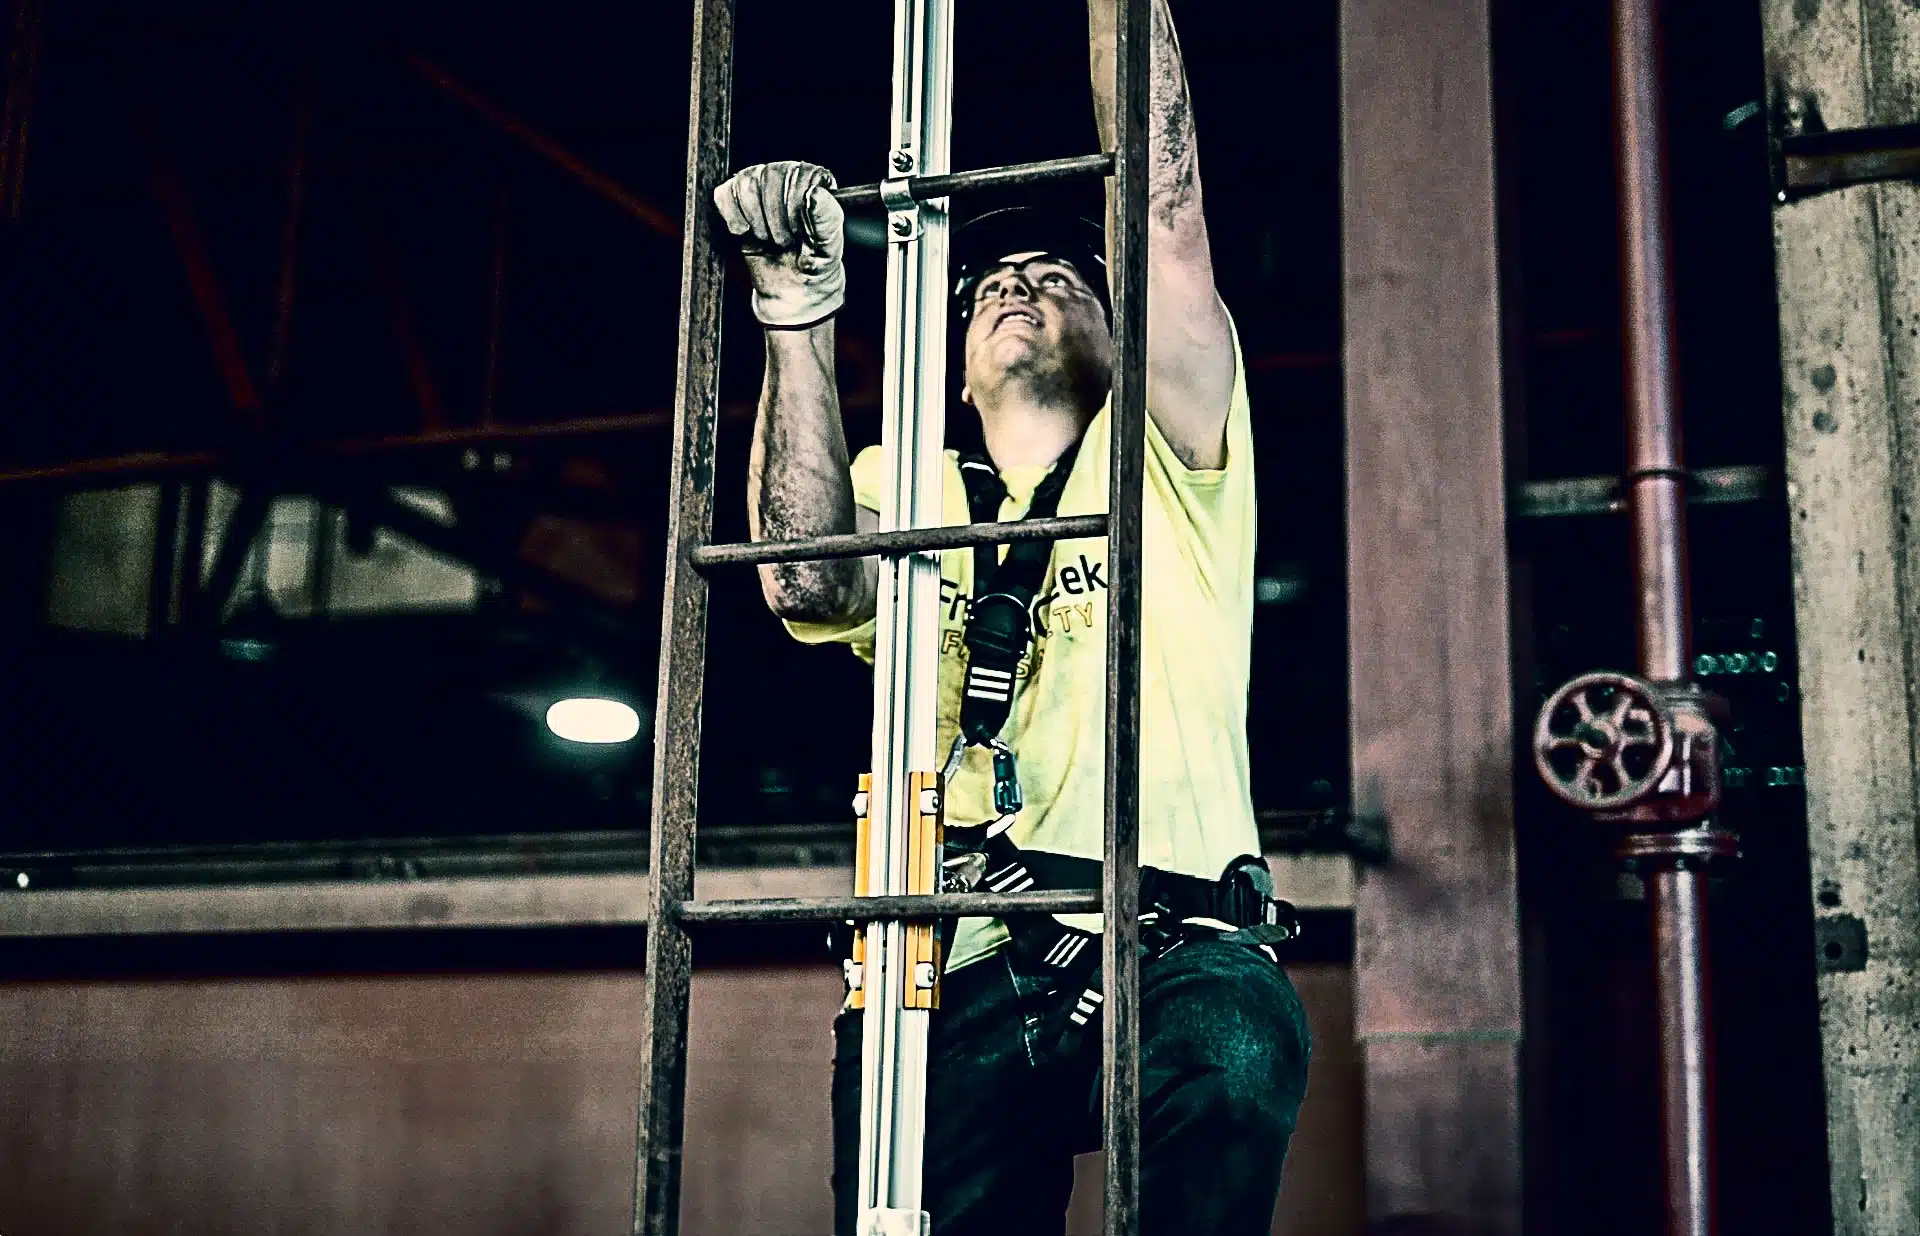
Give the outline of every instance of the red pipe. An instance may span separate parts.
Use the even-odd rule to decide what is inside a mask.
[[[311,121],[311,71],[303,69],[300,94],[297,102],[293,150],[289,168],[288,207],[283,229],[281,262],[275,289],[275,316],[266,371],[266,384],[270,397],[279,391],[290,348],[300,227],[308,159],[308,143]]]
[[[1658,0],[1615,0],[1613,36],[1627,446],[1625,487],[1633,537],[1640,668],[1656,684],[1683,684],[1689,676],[1689,608],[1685,521],[1686,489],[1675,357],[1675,321]],[[1653,943],[1667,1236],[1714,1236],[1714,1211],[1713,1060],[1708,987],[1706,874],[1677,845],[1667,845],[1645,875]]]
[[[560,440],[662,430],[671,426],[671,412],[657,411],[512,425],[453,427],[437,431],[318,442],[305,449],[312,457],[343,457],[460,447],[482,447],[548,439]],[[114,478],[189,471],[218,471],[228,460],[227,454],[214,451],[187,452],[138,452],[0,471],[0,484],[99,479],[112,484]],[[724,404],[719,411],[723,420],[748,419],[755,413],[753,403]]]
[[[17,222],[20,218],[26,156],[35,91],[43,7],[40,0],[17,0],[10,51],[4,107],[0,109],[0,209],[7,218]]]
[[[1617,161],[1620,204],[1624,379],[1627,419],[1627,484],[1634,541],[1641,670],[1653,682],[1679,682],[1687,679],[1689,626],[1685,540],[1685,479],[1681,455],[1681,423],[1675,367],[1671,234],[1666,182],[1667,168],[1657,0],[1618,0],[1614,13]]]
[[[1706,971],[1707,933],[1706,874],[1697,868],[1685,869],[1663,866],[1646,873],[1645,884],[1653,930],[1653,955],[1660,1064],[1664,1180],[1669,1232],[1672,1236],[1707,1236],[1714,1231],[1713,1075]]]
[[[663,235],[676,238],[681,234],[679,221],[569,152],[556,141],[502,109],[451,76],[438,66],[418,56],[408,56],[408,63],[423,77],[486,118],[653,230]]]

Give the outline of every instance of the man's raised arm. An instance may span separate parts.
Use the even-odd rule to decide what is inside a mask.
[[[1147,397],[1150,414],[1171,446],[1190,468],[1217,468],[1225,464],[1225,427],[1235,374],[1230,321],[1216,291],[1204,215],[1193,118],[1182,59],[1167,0],[1152,0],[1149,138]],[[1117,139],[1115,86],[1116,0],[1089,0],[1091,69],[1096,119],[1103,148],[1112,149]],[[1111,184],[1108,193],[1109,251],[1115,214]]]
[[[816,165],[786,161],[742,169],[715,191],[715,202],[730,231],[739,238],[754,284],[753,309],[765,328],[766,364],[751,450],[748,484],[749,527],[753,540],[780,540],[874,530],[878,516],[855,505],[834,370],[835,314],[844,301],[843,216],[829,192],[831,175]],[[785,620],[819,623],[863,621],[874,613],[878,565],[870,559],[764,565],[758,569],[768,607]]]

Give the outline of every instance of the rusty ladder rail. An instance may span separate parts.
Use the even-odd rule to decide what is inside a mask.
[[[722,924],[922,921],[962,913],[1103,911],[1102,968],[1107,980],[1102,1049],[1106,1159],[1105,1233],[1137,1236],[1139,1219],[1138,994],[1138,781],[1140,602],[1145,413],[1146,174],[1150,8],[1148,0],[1119,0],[1116,149],[1110,153],[952,174],[940,172],[944,151],[928,163],[937,173],[835,191],[850,206],[884,199],[893,213],[926,218],[930,204],[944,216],[944,199],[977,190],[1114,176],[1113,301],[1116,359],[1113,377],[1109,515],[1008,524],[897,528],[879,533],[743,545],[711,545],[723,262],[707,207],[729,164],[735,0],[695,0],[668,548],[656,716],[646,968],[647,1035],[643,1041],[634,1216],[635,1236],[674,1236],[678,1229],[693,928]],[[707,593],[702,571],[713,567],[872,555],[893,558],[973,545],[1106,534],[1113,571],[1109,605],[1103,886],[1100,890],[701,902],[692,900]],[[897,41],[945,20],[949,0],[896,0]],[[919,166],[895,152],[894,173]],[[913,239],[889,241],[907,251],[921,243],[916,226]]]

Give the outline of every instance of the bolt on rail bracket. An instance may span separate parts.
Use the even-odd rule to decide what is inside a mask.
[[[1775,200],[1784,204],[1852,186],[1898,180],[1920,180],[1920,123],[1833,130],[1814,128],[1778,137],[1773,142],[1772,176]]]

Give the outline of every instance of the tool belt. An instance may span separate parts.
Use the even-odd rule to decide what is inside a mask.
[[[1271,874],[1262,858],[1244,854],[1229,864],[1220,878],[1212,880],[1150,867],[1140,868],[1140,946],[1142,962],[1162,957],[1193,939],[1214,939],[1255,949],[1278,965],[1278,946],[1296,938],[1300,929],[1294,906],[1274,897]],[[1100,1010],[1104,1002],[1099,934],[1063,922],[1047,913],[1012,915],[1002,919],[1019,969],[1048,978],[1050,1027],[1041,1035],[1061,1056],[1072,1056],[1089,1038],[1097,1041]],[[987,824],[945,827],[942,892],[983,891],[1002,893],[1100,888],[1103,865],[1100,861],[1016,846],[1009,836],[1010,816]],[[835,929],[831,945],[843,959],[855,954],[855,928],[849,923]],[[860,987],[858,961],[845,961],[849,988]],[[937,933],[950,942],[958,920],[942,920]]]
[[[1299,935],[1298,917],[1290,904],[1274,897],[1271,873],[1262,858],[1244,854],[1229,863],[1220,878],[1211,880],[1150,867],[1140,868],[1139,920],[1141,960],[1157,959],[1195,938],[1212,938],[1257,949],[1278,965],[1277,947]],[[1004,918],[1014,956],[1022,971],[1049,976],[1057,1004],[1052,1035],[1060,1054],[1071,1055],[1089,1038],[1097,1041],[1100,1010],[1104,1002],[1099,934],[1066,924],[1053,915],[1033,914]],[[966,886],[1000,893],[1102,887],[1101,861],[1018,847],[1011,841],[1004,821],[986,825],[946,828],[946,887],[956,891]],[[952,939],[944,923],[942,935]]]

